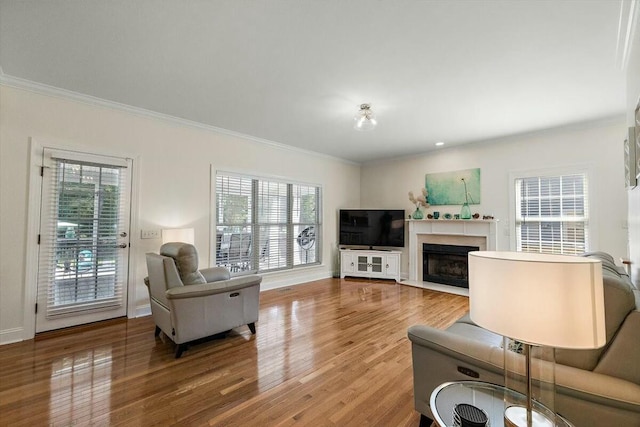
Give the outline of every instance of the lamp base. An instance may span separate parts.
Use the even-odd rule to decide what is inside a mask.
[[[515,405],[507,408],[504,414],[504,423],[506,427],[528,427],[527,420],[527,407]],[[555,423],[540,412],[532,410],[531,415],[532,422],[531,426],[540,427],[554,427]]]

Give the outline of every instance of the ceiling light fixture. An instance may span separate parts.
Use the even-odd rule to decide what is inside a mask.
[[[443,146],[445,143],[441,141],[439,141],[435,143],[435,146]]]
[[[370,104],[362,103],[359,110],[354,117],[354,129],[361,131],[366,131],[373,130],[377,124],[377,121],[373,112],[371,108]]]

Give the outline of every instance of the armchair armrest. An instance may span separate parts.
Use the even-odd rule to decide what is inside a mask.
[[[230,280],[230,274],[229,270],[224,267],[212,267],[204,269],[200,270],[200,272],[204,277],[207,283],[220,281],[223,280]]]
[[[224,293],[245,288],[261,284],[262,277],[257,275],[251,275],[232,278],[232,279],[202,284],[196,284],[187,286],[172,288],[166,291],[166,296],[168,300],[179,299],[194,298]]]

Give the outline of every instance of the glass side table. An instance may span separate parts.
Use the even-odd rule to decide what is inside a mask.
[[[494,384],[476,381],[458,381],[445,383],[437,387],[432,393],[430,399],[430,405],[434,420],[440,427],[450,427],[459,426],[454,421],[454,405],[459,404],[470,404],[483,410],[489,419],[488,426],[493,427],[504,427],[504,412],[507,406],[514,404],[526,405],[526,396],[516,391]],[[573,427],[573,425],[563,418],[556,415],[556,427]],[[534,402],[534,409],[547,414],[553,414],[550,410],[538,402]]]

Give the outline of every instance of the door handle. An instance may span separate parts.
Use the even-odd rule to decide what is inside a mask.
[[[120,235],[120,237],[127,237],[127,233],[125,232],[121,232]]]
[[[127,248],[128,245],[125,243],[121,243],[123,244],[120,244],[115,247],[120,248],[124,249]]]

